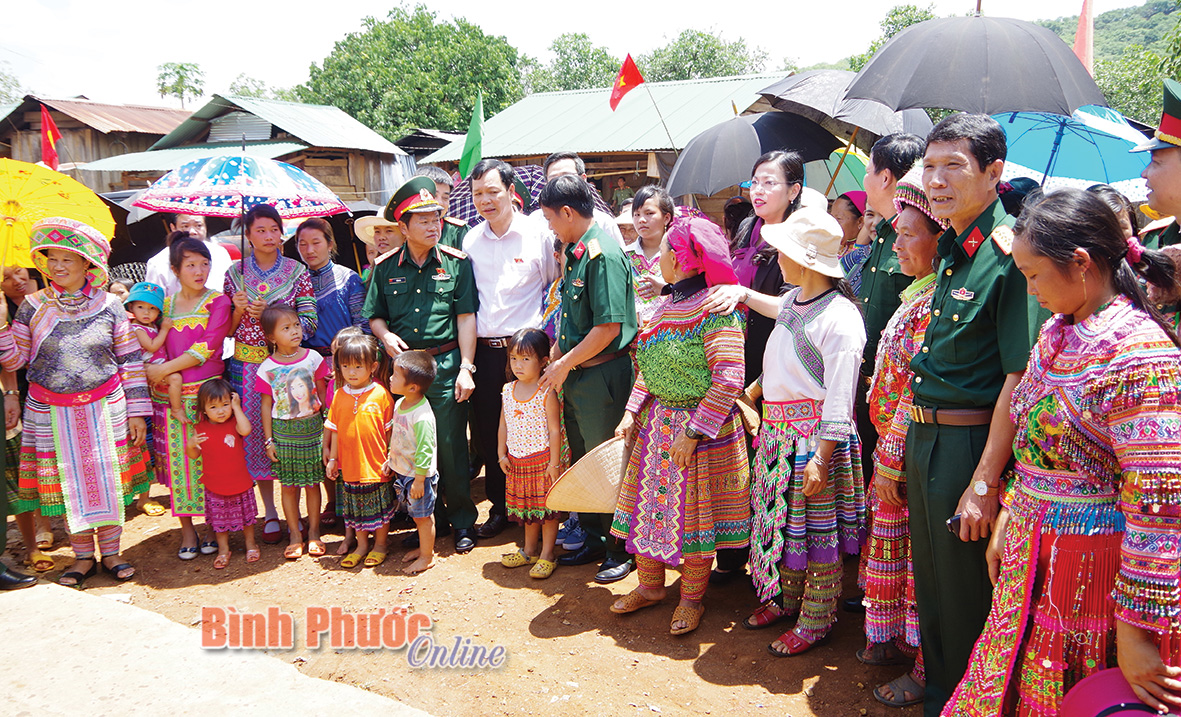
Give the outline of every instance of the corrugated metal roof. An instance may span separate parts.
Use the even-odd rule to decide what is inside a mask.
[[[235,110],[242,110],[264,119],[283,131],[313,147],[353,149],[404,156],[404,151],[337,107],[231,96],[226,97],[215,94],[209,102],[173,131],[153,145],[152,150],[171,148],[201,137],[212,119]]]
[[[33,96],[28,96],[26,100],[33,100],[63,113],[104,134],[112,131],[164,135],[172,131],[191,115],[190,111],[143,105],[117,105],[100,103],[81,99],[60,100]]]
[[[655,151],[681,149],[700,132],[735,115],[735,105],[740,113],[759,100],[758,91],[770,83],[782,79],[786,73],[777,73],[645,84],[628,93],[613,112],[609,105],[610,89],[579,90],[532,94],[487,120],[484,128],[483,151],[484,157],[502,157],[543,155],[562,150],[581,152]],[[465,140],[459,139],[419,161],[424,163],[459,160]]]
[[[206,144],[132,153],[106,158],[83,165],[77,168],[88,171],[169,171],[195,159],[222,154],[237,153],[243,151],[241,144]],[[245,145],[245,154],[252,156],[273,158],[296,152],[306,148],[305,144],[287,141],[274,141]]]

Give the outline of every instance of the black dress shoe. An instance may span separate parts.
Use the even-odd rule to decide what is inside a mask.
[[[475,547],[477,535],[475,531],[471,529],[459,529],[455,531],[455,549],[457,553],[462,554],[468,553]]]
[[[0,590],[13,590],[30,587],[36,584],[38,581],[36,577],[22,574],[0,565]]]
[[[507,528],[508,522],[507,518],[504,514],[496,513],[491,513],[487,521],[480,526],[476,531],[478,538],[492,538],[497,536]]]
[[[619,561],[609,558],[600,565],[600,569],[595,576],[595,581],[602,584],[612,583],[620,580],[629,575],[635,565],[632,560]]]
[[[585,543],[582,547],[575,551],[566,553],[557,559],[558,565],[573,566],[588,564],[600,560],[605,554],[605,550],[601,548],[596,549]]]

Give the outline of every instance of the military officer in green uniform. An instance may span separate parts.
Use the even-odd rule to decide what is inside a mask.
[[[437,378],[426,395],[436,419],[440,492],[436,516],[441,532],[449,525],[454,529],[455,549],[462,554],[474,548],[476,509],[471,497],[466,434],[467,400],[474,387],[477,295],[471,263],[462,251],[438,243],[441,231],[442,207],[434,197],[435,183],[427,177],[414,177],[393,195],[385,210],[386,219],[399,222],[406,244],[382,256],[375,264],[363,311],[374,333],[390,357],[411,349],[429,352],[437,361]]]
[[[1027,294],[1025,281],[1010,257],[1014,221],[1005,211],[996,193],[1007,149],[1004,131],[992,117],[959,113],[947,117],[930,132],[924,153],[923,184],[935,215],[951,223],[937,244],[940,260],[930,320],[923,347],[912,361],[914,406],[905,449],[910,535],[926,679],[924,714],[936,717],[964,673],[973,647],[990,610],[991,586],[985,559],[988,536],[998,511],[1000,479],[1011,457],[1015,429],[1009,418],[1010,394],[1023,374],[1040,322],[1036,304]]]
[[[442,208],[443,222],[439,244],[461,250],[463,240],[470,228],[466,222],[458,218],[448,216],[450,195],[453,189],[453,181],[449,173],[435,165],[426,165],[418,169],[416,176],[425,177],[433,181],[435,186],[434,196]]]
[[[564,418],[573,461],[579,459],[589,450],[611,438],[624,413],[634,378],[628,348],[638,331],[630,267],[618,243],[594,222],[594,197],[590,186],[576,175],[566,174],[547,182],[538,200],[551,229],[564,245],[565,263],[556,356],[543,375],[541,386],[556,389],[564,386]],[[584,547],[560,557],[559,563],[570,565],[586,564],[606,555],[594,579],[601,583],[613,582],[627,576],[633,565],[620,540],[609,537],[610,514],[580,514],[581,524],[588,534]]]
[[[868,204],[882,218],[877,225],[876,239],[863,266],[859,296],[865,318],[867,339],[860,370],[860,377],[856,397],[856,416],[863,457],[872,456],[877,442],[877,433],[870,420],[866,394],[874,370],[878,344],[882,332],[901,302],[900,295],[913,279],[902,273],[893,246],[896,235],[893,224],[896,213],[893,202],[896,184],[922,156],[924,140],[917,135],[896,133],[881,138],[872,147],[864,181]],[[872,475],[872,463],[866,458],[864,464],[867,483]]]
[[[1163,114],[1153,139],[1133,148],[1133,152],[1151,151],[1151,160],[1141,176],[1146,180],[1149,192],[1148,203],[1151,209],[1162,215],[1175,217],[1174,221],[1161,231],[1147,233],[1141,237],[1143,245],[1151,250],[1181,243],[1181,225],[1176,218],[1181,217],[1181,83],[1171,79],[1164,79]]]

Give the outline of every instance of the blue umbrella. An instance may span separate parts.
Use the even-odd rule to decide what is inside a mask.
[[[1117,111],[1095,106],[1085,106],[1078,109],[1070,116],[1037,112],[1014,112],[993,115],[1005,131],[1008,144],[1008,151],[1003,180],[1021,176],[1032,178],[1047,189],[1068,186],[1082,188],[1098,183],[1110,184],[1134,201],[1146,199],[1146,187],[1140,176],[1149,159],[1145,153],[1131,154],[1129,150],[1144,140],[1144,135],[1134,128]]]

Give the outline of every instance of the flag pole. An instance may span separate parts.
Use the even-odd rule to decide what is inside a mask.
[[[679,151],[668,127],[660,111],[653,94],[652,94],[648,82],[643,82],[644,86],[648,93],[652,101],[655,110],[663,126],[670,141],[670,145],[673,149],[674,153],[679,157]]]

